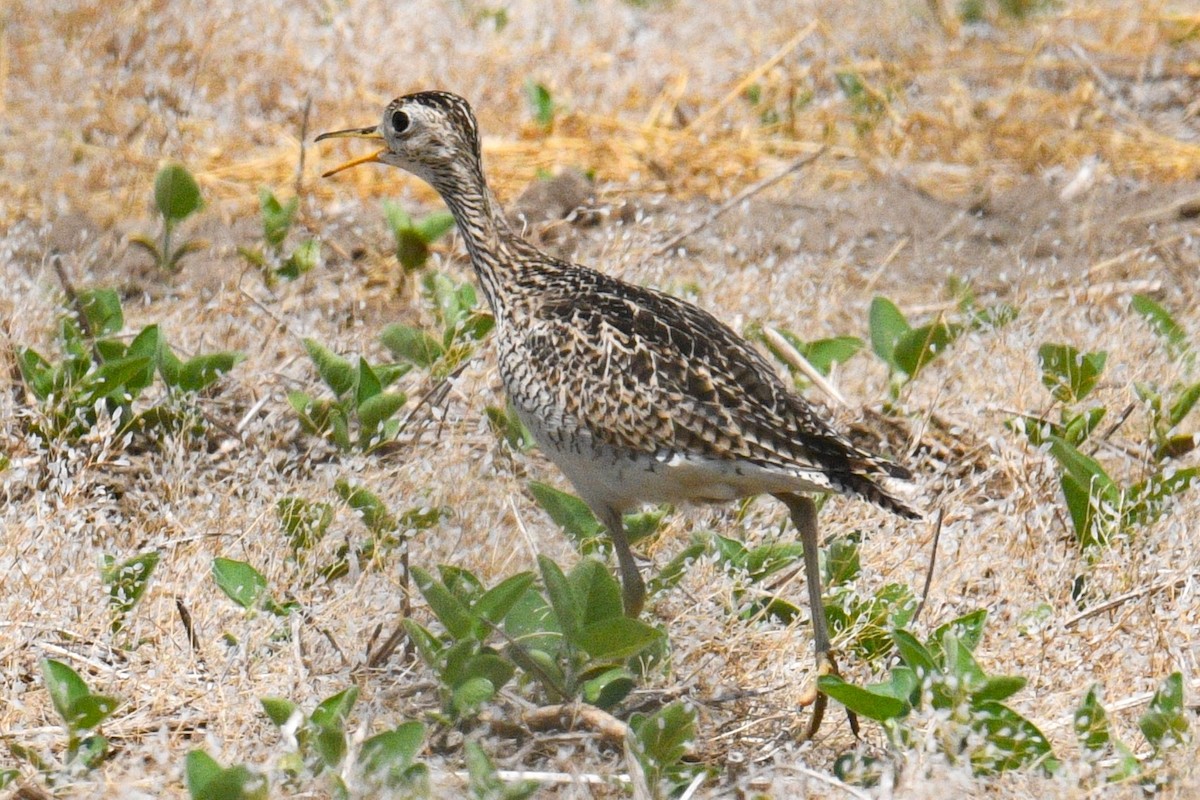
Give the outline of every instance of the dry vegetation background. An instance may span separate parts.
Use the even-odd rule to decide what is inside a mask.
[[[372,122],[391,97],[422,88],[451,88],[475,104],[485,135],[485,165],[502,200],[511,201],[543,170],[594,170],[599,224],[554,223],[534,230],[549,247],[631,280],[687,294],[738,328],[759,320],[810,338],[866,332],[866,307],[879,292],[922,321],[944,306],[949,275],[1023,309],[1017,321],[993,334],[968,334],[904,393],[910,461],[946,519],[922,627],[983,607],[991,616],[978,656],[990,672],[1028,677],[1014,705],[1042,727],[1067,765],[1062,774],[978,779],[919,749],[906,754],[894,783],[867,793],[901,797],[1084,797],[1070,714],[1095,680],[1127,742],[1150,692],[1167,673],[1181,669],[1190,698],[1197,697],[1200,564],[1196,544],[1200,492],[1093,560],[1085,608],[1071,599],[1072,578],[1085,567],[1068,524],[1052,460],[1002,426],[1013,410],[1038,413],[1049,405],[1035,359],[1039,343],[1058,340],[1111,354],[1098,397],[1114,418],[1134,400],[1133,382],[1195,380],[1128,307],[1131,291],[1151,292],[1199,342],[1197,203],[1200,186],[1200,14],[1190,2],[1062,2],[1017,21],[988,4],[984,23],[963,25],[953,4],[909,2],[507,2],[226,2],[7,3],[0,12],[0,359],[0,449],[11,461],[0,477],[0,739],[52,755],[64,740],[37,667],[41,657],[61,658],[124,705],[105,728],[117,751],[101,768],[53,789],[61,797],[181,797],[184,753],[201,746],[224,761],[268,765],[283,751],[256,698],[280,694],[307,706],[353,683],[376,627],[396,624],[401,597],[397,569],[366,570],[330,586],[293,584],[273,505],[286,494],[334,502],[333,480],[353,476],[398,509],[444,505],[452,516],[412,542],[412,563],[463,565],[492,580],[532,567],[537,552],[570,564],[573,549],[524,488],[530,476],[564,485],[542,456],[509,454],[488,428],[481,409],[501,400],[488,349],[461,375],[424,437],[381,456],[342,455],[301,431],[284,392],[319,385],[300,338],[381,359],[378,332],[387,321],[428,322],[428,309],[395,264],[379,203],[388,196],[421,213],[438,207],[429,190],[392,169],[364,168],[322,181],[317,173],[358,150],[339,143],[313,148],[313,133]],[[702,795],[755,789],[776,797],[847,795],[821,778],[854,740],[836,709],[815,742],[794,744],[795,701],[810,668],[808,624],[748,626],[727,612],[732,583],[716,565],[701,563],[649,612],[669,633],[673,665],[646,687],[692,698],[699,710],[698,753],[724,772]],[[63,290],[48,257],[57,248],[75,285],[120,287],[131,329],[157,321],[181,352],[239,349],[248,355],[205,402],[220,426],[206,439],[129,452],[104,424],[76,444],[44,446],[23,432],[36,411],[10,358],[18,345],[51,351]],[[185,230],[212,243],[172,278],[157,274],[124,237],[157,229],[149,204],[154,172],[168,158],[196,172],[208,206]],[[902,524],[862,504],[833,500],[821,515],[825,534],[865,530],[863,590],[891,580],[920,587],[930,555],[930,526]],[[325,243],[323,266],[271,291],[234,251],[258,238],[257,187],[301,196],[301,225]],[[275,620],[243,613],[216,590],[208,571],[214,555],[248,560],[306,607],[288,643],[274,640]],[[489,747],[502,767],[608,774],[625,770],[622,756],[584,733],[556,733],[531,744],[490,734]],[[418,717],[434,705],[422,667],[395,660],[365,677],[356,722],[368,731]],[[679,510],[645,554],[660,565],[703,527],[755,541],[777,535],[783,510],[763,501],[738,521],[728,509]],[[116,648],[98,562],[151,549],[164,553],[153,583]],[[698,222],[718,203],[825,143],[826,155],[686,239],[687,257],[649,257],[673,233]],[[847,424],[886,398],[885,368],[865,353],[840,368],[834,380],[852,402]],[[559,110],[550,131],[533,123],[522,88],[528,78],[547,85]],[[1195,751],[1181,754],[1170,796],[1196,796]],[[1134,448],[1145,441],[1145,411],[1137,404],[1113,439]],[[466,279],[470,269],[451,238],[435,256],[436,266]],[[455,796],[454,760],[429,755],[440,791]],[[360,535],[360,524],[342,507],[328,545]],[[865,91],[856,101],[837,85],[836,72],[858,74]],[[175,603],[190,610],[201,644],[190,648]],[[1100,454],[1115,474],[1136,476],[1136,460]],[[566,788],[564,796],[613,795],[613,789]],[[870,678],[849,658],[845,674],[861,682]],[[877,726],[864,722],[864,738],[884,745]],[[1092,794],[1136,796],[1132,785]]]

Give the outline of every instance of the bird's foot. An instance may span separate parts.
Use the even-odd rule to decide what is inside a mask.
[[[798,740],[803,742],[811,739],[815,736],[821,725],[828,700],[827,696],[819,690],[818,682],[821,677],[828,675],[839,675],[836,663],[831,653],[819,653],[816,660],[816,675],[811,683],[801,695],[799,703],[801,707],[812,707],[811,717],[806,729]]]

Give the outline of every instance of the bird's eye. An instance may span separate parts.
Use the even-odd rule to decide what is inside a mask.
[[[403,133],[407,128],[409,124],[409,117],[405,112],[398,110],[391,115],[391,126],[395,133]]]

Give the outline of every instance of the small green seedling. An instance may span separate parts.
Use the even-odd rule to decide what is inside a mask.
[[[269,784],[265,776],[243,765],[224,767],[202,750],[193,750],[188,753],[185,766],[186,784],[191,800],[266,800],[269,796]]]
[[[54,707],[65,725],[68,736],[66,762],[67,768],[87,771],[97,766],[108,755],[109,743],[105,737],[92,731],[97,728],[116,710],[121,701],[113,696],[93,694],[79,675],[69,665],[53,659],[43,659],[41,663],[42,675]]]
[[[288,402],[297,413],[305,430],[329,440],[343,450],[359,449],[369,451],[395,438],[402,424],[394,417],[407,400],[406,393],[387,391],[388,387],[411,368],[407,365],[393,364],[371,365],[361,356],[356,366],[313,339],[304,339],[304,345],[321,378],[334,394],[332,399],[317,399],[302,391],[289,391]]]
[[[480,309],[475,289],[470,283],[458,283],[443,273],[431,272],[422,279],[423,293],[432,306],[434,314],[441,329],[441,336],[435,336],[419,328],[397,324],[387,325],[381,334],[381,341],[398,360],[430,371],[431,376],[440,381],[449,375],[461,364],[473,355],[478,345],[492,329],[494,320],[490,313]]]
[[[833,675],[819,677],[819,689],[854,713],[881,723],[893,746],[902,750],[913,745],[915,733],[906,722],[914,712],[921,712],[924,719],[935,719],[940,733],[927,741],[935,742],[952,764],[965,760],[976,774],[991,774],[1038,765],[1050,772],[1058,767],[1048,740],[1034,724],[1002,702],[1025,686],[1027,679],[1017,676],[988,676],[972,655],[980,641],[987,612],[981,609],[937,628],[922,645],[908,630],[896,629],[891,636],[901,660],[887,682],[858,686]]]
[[[419,219],[414,219],[397,204],[386,200],[383,206],[386,219],[395,241],[395,256],[407,274],[420,269],[426,264],[431,253],[431,246],[453,228],[455,224],[452,214],[445,212],[435,212]]]
[[[1082,445],[1092,434],[1106,415],[1104,406],[1095,406],[1079,411],[1078,404],[1090,395],[1098,383],[1107,362],[1107,351],[1082,353],[1069,344],[1045,343],[1037,350],[1042,381],[1056,402],[1061,404],[1060,423],[1055,423],[1031,416],[1019,417],[1006,423],[1010,430],[1022,432],[1034,446],[1043,446],[1052,436],[1062,439],[1074,447]]]
[[[419,722],[408,722],[365,739],[359,751],[357,761],[361,783],[366,792],[365,796],[404,797],[430,797],[429,768],[414,759],[423,747],[426,733],[425,726]]]
[[[696,775],[703,770],[702,766],[685,762],[685,758],[694,743],[696,732],[694,711],[681,701],[676,701],[651,714],[637,713],[630,718],[627,744],[641,768],[645,781],[645,787],[651,798],[666,798],[675,796],[694,781]]]
[[[228,351],[199,355],[183,362],[167,343],[157,324],[148,325],[127,342],[122,334],[126,322],[117,292],[110,289],[93,289],[79,292],[73,314],[64,315],[59,323],[62,360],[55,364],[30,347],[17,350],[18,365],[26,386],[40,403],[45,419],[32,427],[35,434],[44,439],[75,439],[96,425],[101,410],[121,421],[121,431],[196,431],[195,414],[190,412],[191,396],[209,387],[244,358],[240,353]],[[167,401],[135,413],[133,406],[151,385],[157,372],[168,389]]]
[[[1084,760],[1095,766],[1095,776],[1103,783],[1123,783],[1136,778],[1149,794],[1170,782],[1170,775],[1155,772],[1166,753],[1190,743],[1192,739],[1188,710],[1184,703],[1182,674],[1177,671],[1166,678],[1153,696],[1147,710],[1140,718],[1138,724],[1152,752],[1144,761],[1138,759],[1131,749],[1112,733],[1107,713],[1099,701],[1100,686],[1091,687],[1074,715],[1074,728]]]
[[[248,611],[253,611],[261,608],[276,616],[286,617],[299,607],[298,603],[292,601],[280,603],[273,599],[267,591],[267,579],[263,574],[247,562],[220,557],[213,559],[211,567],[212,576],[218,587],[239,606]]]
[[[538,560],[545,594],[532,588],[524,594],[505,620],[504,627],[512,642],[506,653],[542,688],[550,702],[564,702],[579,699],[605,709],[612,709],[626,698],[635,685],[635,673],[643,672],[647,664],[662,657],[667,643],[661,631],[645,623],[629,618],[623,612],[619,583],[602,563],[592,558],[584,558],[567,574],[553,561],[541,555]]]
[[[412,568],[413,579],[446,633],[436,634],[410,618],[404,621],[405,628],[423,661],[437,675],[441,689],[443,713],[449,722],[473,716],[515,675],[515,666],[488,643],[496,626],[500,624],[534,582],[532,573],[518,573],[488,590],[470,571],[445,565],[439,568],[440,579],[418,567]]]
[[[161,243],[146,235],[135,235],[130,237],[130,242],[144,249],[149,253],[160,270],[171,273],[179,272],[182,257],[207,247],[207,243],[199,240],[186,240],[172,250],[172,240],[175,229],[184,220],[202,208],[203,204],[198,184],[190,172],[180,164],[169,163],[160,169],[155,178],[154,199],[156,208],[162,218],[162,234]]]
[[[346,797],[348,790],[339,771],[349,751],[349,746],[346,725],[359,693],[358,687],[351,687],[320,702],[310,715],[305,715],[296,704],[284,698],[272,697],[261,698],[260,702],[266,715],[276,727],[287,733],[289,740],[295,741],[295,749],[280,764],[281,769],[294,779],[304,775],[325,776],[333,785],[337,797]]]
[[[871,304],[869,314],[870,337],[873,350],[888,366],[892,376],[890,390],[893,398],[897,398],[904,385],[916,378],[920,371],[950,346],[962,332],[963,326],[958,323],[948,323],[941,315],[934,322],[913,328],[894,303],[882,296],[876,296]]]
[[[524,91],[530,114],[536,124],[547,132],[552,128],[558,109],[558,105],[554,100],[549,89],[541,83],[529,77],[524,84]]]
[[[118,564],[112,556],[105,555],[101,572],[102,579],[109,589],[109,601],[112,614],[111,630],[114,634],[118,633],[124,628],[127,617],[143,596],[156,566],[159,562],[161,554],[157,551],[148,551]]]
[[[318,544],[324,537],[334,517],[334,509],[329,503],[313,502],[300,497],[290,496],[280,499],[276,504],[276,513],[280,523],[281,530],[287,538],[291,546],[293,557],[302,562],[306,552]]]
[[[251,264],[260,270],[268,285],[273,285],[278,278],[293,280],[317,267],[320,262],[320,242],[314,238],[306,239],[290,253],[285,254],[284,247],[288,234],[294,223],[299,206],[299,197],[293,197],[283,204],[267,187],[261,187],[259,194],[264,246],[257,248],[238,247],[238,252]]]

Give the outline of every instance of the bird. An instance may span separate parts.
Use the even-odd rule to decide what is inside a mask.
[[[643,610],[646,589],[623,523],[623,514],[647,503],[719,503],[767,493],[782,501],[801,537],[817,676],[836,671],[822,598],[815,494],[839,493],[868,501],[905,519],[921,519],[921,513],[903,496],[915,478],[906,467],[856,446],[801,395],[792,390],[755,346],[709,312],[685,300],[547,254],[525,239],[508,223],[484,176],[479,127],[468,101],[447,91],[423,91],[400,96],[387,106],[378,124],[323,133],[315,141],[349,137],[377,140],[382,148],[323,173],[326,177],[369,162],[399,167],[435,188],[453,216],[478,283],[495,320],[493,332],[501,381],[520,420],[606,528],[619,564],[624,612],[634,618]],[[819,726],[825,700],[813,684],[801,704],[814,704],[814,723]]]

